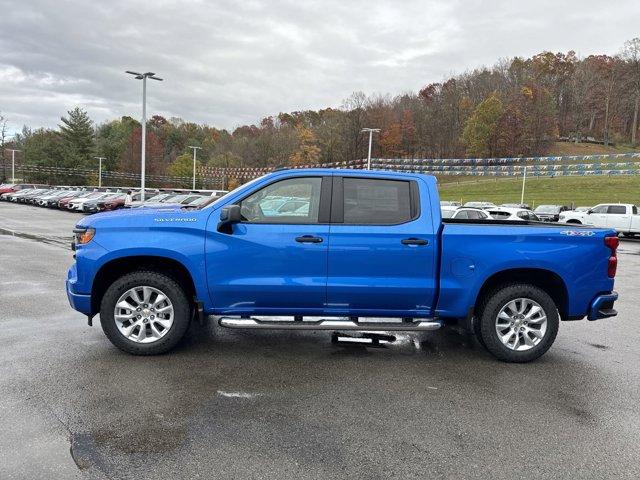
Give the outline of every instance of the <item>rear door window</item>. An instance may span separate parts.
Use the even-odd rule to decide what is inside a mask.
[[[343,182],[344,215],[342,221],[347,224],[384,225],[406,223],[414,217],[412,209],[410,181],[344,177]]]
[[[626,206],[622,205],[609,205],[607,213],[612,214],[626,214]]]

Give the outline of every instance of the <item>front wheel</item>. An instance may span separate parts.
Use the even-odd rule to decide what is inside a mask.
[[[138,355],[151,355],[164,353],[170,350],[181,340],[189,326],[191,309],[188,299],[183,289],[170,277],[154,271],[136,271],[120,277],[107,289],[101,303],[100,318],[102,329],[111,342],[123,351]]]
[[[536,359],[543,355],[552,345],[556,337],[559,326],[559,313],[553,299],[543,290],[533,285],[525,284],[511,284],[500,287],[487,295],[480,309],[479,322],[479,332],[482,342],[489,352],[502,361],[511,362],[528,362]]]

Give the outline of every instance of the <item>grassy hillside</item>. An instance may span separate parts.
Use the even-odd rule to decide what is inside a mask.
[[[524,201],[532,206],[544,203],[569,205],[573,202],[575,206],[591,206],[599,203],[610,202],[616,202],[640,204],[640,175],[629,176],[606,177],[602,176],[541,178],[527,177]],[[459,184],[455,183],[440,183],[440,195],[443,200],[472,201],[490,201],[496,203],[516,203],[520,201],[522,179],[510,179],[499,178],[489,179],[485,178],[476,182],[461,180]]]
[[[619,146],[615,147],[596,144],[567,142],[555,142],[546,156],[560,156],[583,155],[610,154],[625,153],[634,151],[631,147],[625,146]]]

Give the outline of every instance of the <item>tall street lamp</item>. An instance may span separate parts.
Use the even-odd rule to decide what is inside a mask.
[[[164,80],[155,76],[155,73],[151,72],[141,73],[130,71],[125,72],[134,76],[134,78],[143,81],[142,118],[142,129],[141,152],[141,202],[145,202],[145,185],[146,137],[146,82],[147,78],[159,81]]]
[[[527,170],[527,166],[525,164],[523,167],[523,179],[522,183],[521,200],[521,207],[524,203],[524,199],[525,189]]]
[[[11,151],[12,153],[12,182],[15,182],[15,153],[17,152],[21,152],[21,150],[15,149],[6,149],[7,151]]]
[[[193,149],[193,184],[192,189],[195,190],[196,186],[196,166],[197,150],[202,149],[202,147],[194,146],[189,146],[187,147]]]
[[[104,157],[95,156],[94,159],[98,159],[99,161],[99,170],[98,187],[101,187],[102,166],[102,161],[107,159]]]
[[[368,132],[369,134],[369,144],[368,149],[367,166],[367,170],[371,170],[371,161],[372,143],[373,133],[376,132],[376,133],[381,131],[381,129],[377,128],[363,128],[360,133]]]

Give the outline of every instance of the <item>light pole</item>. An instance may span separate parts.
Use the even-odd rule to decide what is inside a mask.
[[[12,152],[12,177],[11,181],[14,182],[15,182],[15,153],[17,152],[21,152],[21,150],[15,149],[5,149]]]
[[[145,167],[146,155],[146,82],[147,78],[159,81],[164,80],[155,76],[155,73],[151,72],[141,73],[130,71],[125,71],[129,74],[134,75],[134,78],[143,81],[142,118],[141,163],[141,202],[145,202],[145,173],[146,165]]]
[[[101,183],[102,167],[102,160],[106,160],[106,157],[103,157],[95,156],[94,159],[98,159],[99,161],[99,170],[98,187],[101,187]]]
[[[524,198],[526,179],[527,167],[525,164],[523,167],[523,179],[521,197],[521,205],[524,204]]]
[[[372,145],[372,141],[373,133],[376,132],[380,132],[380,128],[363,128],[360,133],[368,132],[369,134],[369,144],[368,149],[367,166],[367,170],[371,170],[371,159]]]
[[[194,146],[189,146],[187,147],[193,149],[193,184],[192,189],[195,190],[196,186],[196,166],[197,150],[202,149],[202,147]]]

